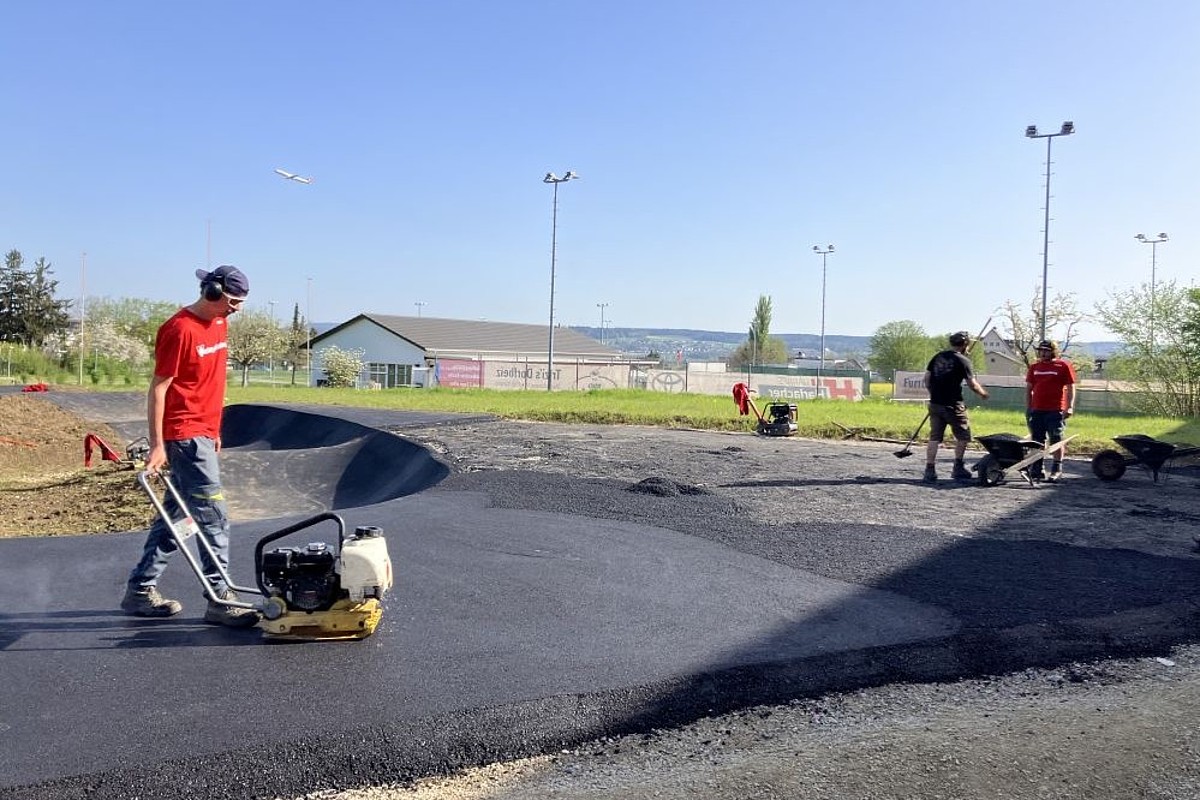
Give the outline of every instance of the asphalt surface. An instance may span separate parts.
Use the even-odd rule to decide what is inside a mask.
[[[116,609],[127,573],[140,552],[142,533],[0,542],[0,798],[291,796],[315,790],[399,781],[457,767],[548,751],[604,735],[649,729],[747,705],[898,680],[934,680],[1090,655],[1138,652],[1184,638],[1195,623],[1200,584],[1195,562],[1124,551],[1090,551],[1046,543],[974,542],[947,549],[929,531],[814,525],[813,547],[773,552],[776,530],[738,520],[718,499],[702,494],[655,498],[623,482],[500,471],[447,481],[448,467],[402,435],[405,428],[460,424],[463,417],[329,408],[234,406],[227,413],[223,467],[228,493],[237,498],[233,573],[250,583],[252,546],[259,537],[318,511],[335,510],[351,525],[383,527],[397,576],[379,631],[361,643],[266,643],[260,633],[205,626],[199,584],[178,559],[160,587],[186,604],[182,615],[162,622],[127,618]],[[137,396],[57,395],[53,399],[85,416],[141,433]],[[820,541],[841,537],[875,541],[869,560],[894,556],[885,578],[821,564]],[[332,541],[327,523],[297,535],[303,541]]]

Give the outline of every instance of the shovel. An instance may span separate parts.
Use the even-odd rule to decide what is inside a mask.
[[[894,451],[893,455],[901,459],[906,458],[912,455],[911,448],[918,435],[926,422],[930,417],[928,410],[902,450]]]

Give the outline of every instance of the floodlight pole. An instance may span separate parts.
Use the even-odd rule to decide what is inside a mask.
[[[553,391],[554,355],[554,310],[556,259],[557,201],[558,184],[580,177],[572,171],[567,171],[563,177],[559,178],[552,172],[545,175],[543,182],[553,185],[552,216],[552,236],[551,259],[549,315],[548,360],[547,377],[547,391]]]
[[[1036,126],[1032,125],[1027,126],[1025,133],[1026,137],[1032,139],[1045,138],[1047,145],[1045,184],[1043,263],[1041,310],[1041,323],[1040,338],[1044,340],[1047,335],[1046,323],[1047,311],[1048,271],[1048,255],[1050,208],[1051,145],[1054,137],[1070,135],[1075,132],[1073,122],[1069,121],[1064,121],[1059,132],[1040,134]]]
[[[605,302],[595,304],[600,310],[600,320],[601,344],[605,344],[605,310],[609,303]]]
[[[820,393],[820,384],[819,380],[823,374],[825,362],[825,332],[826,290],[826,271],[827,256],[835,250],[834,245],[830,244],[824,249],[814,245],[812,249],[815,253],[820,255],[822,259],[821,306],[820,355],[818,370],[818,396]]]
[[[1135,235],[1135,239],[1145,244],[1150,244],[1152,248],[1152,266],[1150,288],[1149,334],[1152,346],[1154,337],[1154,325],[1156,290],[1156,250],[1157,244],[1168,241],[1168,234],[1160,232],[1155,238],[1150,238],[1140,233]]]

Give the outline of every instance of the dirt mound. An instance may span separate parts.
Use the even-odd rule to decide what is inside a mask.
[[[132,469],[101,460],[96,452],[91,469],[84,468],[84,437],[93,432],[123,455],[125,443],[109,426],[92,424],[42,398],[23,395],[0,396],[0,537],[65,535],[70,534],[117,532],[145,529],[154,515],[151,505],[136,484]]]
[[[666,478],[655,476],[650,476],[628,487],[627,491],[665,497],[673,497],[681,495],[687,495],[712,494],[704,488],[685,484],[681,484]]]

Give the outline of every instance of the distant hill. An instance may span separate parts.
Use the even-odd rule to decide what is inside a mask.
[[[652,351],[669,360],[673,354],[682,352],[682,361],[724,361],[747,337],[747,332],[726,332],[689,329],[655,328],[629,328],[605,327],[603,340],[600,327],[584,326],[569,326],[574,330],[617,349],[624,355],[634,357],[645,357]],[[860,357],[865,362],[870,346],[870,336],[827,335],[825,339],[827,357],[838,358]],[[792,354],[802,352],[813,358],[819,358],[820,336],[816,334],[772,334],[783,340]],[[1107,358],[1120,349],[1120,342],[1091,342],[1072,345],[1092,357]],[[314,322],[313,327],[318,333],[322,333],[342,323]]]
[[[681,352],[684,361],[723,361],[747,338],[747,332],[726,332],[689,329],[653,328],[605,328],[603,339],[600,327],[570,326],[575,330],[619,350],[623,355],[643,357],[654,351],[665,358]],[[864,360],[870,348],[870,336],[827,335],[824,339],[828,357],[846,358],[859,356]],[[785,342],[792,353],[801,352],[815,358],[820,356],[820,335],[792,333],[773,334]],[[1120,342],[1092,342],[1073,345],[1093,357],[1109,357],[1121,347]]]
[[[684,360],[695,361],[723,361],[747,338],[747,332],[724,332],[687,329],[632,328],[605,328],[603,342],[627,355],[643,357],[654,351],[665,357],[681,352]],[[826,334],[825,345],[830,354],[842,357],[867,354],[871,337],[831,335]],[[814,357],[819,357],[821,336],[812,334],[776,334],[771,335],[783,340],[791,353],[801,351]],[[572,329],[601,341],[600,327],[572,326]]]

